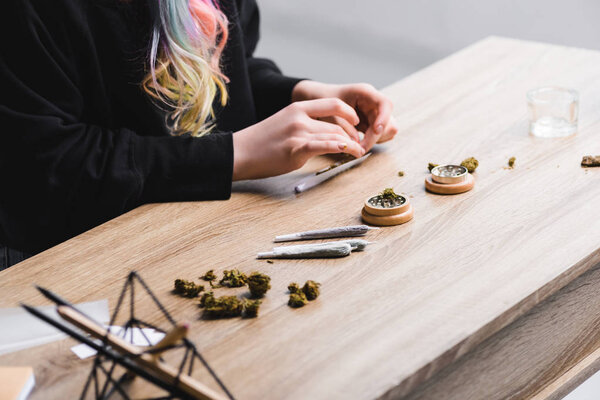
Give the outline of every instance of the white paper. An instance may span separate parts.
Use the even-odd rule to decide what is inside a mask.
[[[0,309],[0,355],[63,339],[67,336],[52,326],[30,314],[24,309],[20,307],[10,308]],[[84,313],[100,323],[107,323],[110,319],[108,305],[108,301],[105,299],[97,301],[83,303],[74,305]],[[52,305],[36,308],[45,314],[57,319],[61,319],[56,312],[56,306]]]
[[[151,328],[130,328],[125,333],[125,340],[136,346],[148,346],[157,344],[165,335],[165,333],[157,331]],[[83,343],[72,347],[71,349],[81,360],[96,355],[97,351]],[[123,337],[123,327],[117,326],[110,326],[110,332],[116,336]],[[101,340],[94,340],[96,343],[101,344]]]
[[[28,398],[32,391],[35,385],[35,378],[33,373],[32,373],[21,391],[16,400],[25,400]]]
[[[310,189],[343,172],[360,164],[368,158],[372,153],[370,152],[360,158],[347,162],[322,173],[312,175],[304,179],[297,184],[294,189],[296,193],[300,193]]]

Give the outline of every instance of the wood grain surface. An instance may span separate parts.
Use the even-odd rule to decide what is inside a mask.
[[[7,307],[22,301],[37,305],[48,304],[31,286],[34,282],[50,288],[73,302],[107,298],[113,307],[128,271],[137,269],[177,319],[191,321],[190,336],[237,399],[364,399],[380,397],[393,390],[395,397],[407,395],[422,383],[600,262],[600,169],[580,168],[581,156],[600,153],[600,52],[498,38],[487,38],[385,89],[392,99],[401,131],[393,142],[382,146],[363,165],[303,194],[295,195],[292,189],[297,180],[330,161],[315,159],[299,172],[262,181],[238,183],[230,201],[146,205],[0,273],[0,306]],[[359,223],[363,199],[390,186],[409,196],[416,214],[411,223],[370,232],[366,238],[378,242],[363,252],[336,260],[278,260],[271,264],[253,259],[257,252],[271,249],[274,236],[296,231]],[[196,303],[170,294],[174,278],[195,278],[211,268],[219,272],[232,268],[269,273],[273,289],[267,294],[258,319],[202,320]],[[68,340],[0,357],[0,364],[35,366],[37,386],[32,399],[73,398],[80,390],[91,362],[78,360],[67,350]],[[566,86],[580,91],[581,104],[578,134],[569,138],[545,140],[529,136],[525,92],[542,84]],[[456,163],[472,155],[480,161],[473,191],[449,197],[424,192],[427,163]],[[311,279],[322,282],[322,297],[295,311],[287,306],[287,283]],[[141,298],[135,305],[143,318],[156,318],[157,311]],[[152,387],[136,381],[130,390],[138,396],[152,393]],[[201,370],[195,376],[214,390],[219,387]],[[516,156],[515,169],[504,169],[510,156]],[[245,293],[245,289],[223,290],[219,293]]]
[[[456,362],[448,366],[407,396],[404,400],[442,399],[449,400],[560,399],[600,368],[600,281],[600,264],[582,275],[550,297],[530,310],[524,315],[483,342]],[[394,388],[383,397],[390,399],[397,398]]]

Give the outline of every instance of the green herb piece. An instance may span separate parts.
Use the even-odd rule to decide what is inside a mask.
[[[213,301],[209,304],[205,302],[204,313],[206,317],[213,318],[227,318],[240,316],[242,312],[242,302],[235,296],[223,296],[218,298],[213,298]]]
[[[261,300],[251,300],[245,299],[242,301],[243,315],[244,317],[249,318],[253,318],[258,316],[258,312],[261,304]]]
[[[509,158],[508,163],[509,168],[513,168],[516,160],[517,159],[513,156],[514,157]]]
[[[435,164],[430,162],[429,164],[428,162],[428,170],[431,172],[433,168],[437,167],[440,164]]]
[[[368,203],[373,207],[386,208],[390,208],[399,206],[405,203],[406,199],[402,196],[399,195],[394,192],[393,188],[386,188],[379,194],[368,199]]]
[[[259,298],[263,297],[266,292],[271,288],[270,283],[271,278],[264,274],[258,272],[254,272],[247,278],[247,282],[250,292],[254,298]]]
[[[395,199],[399,196],[394,192],[393,188],[385,188],[381,193],[380,195],[382,199],[386,199],[388,200],[395,201]]]
[[[399,171],[398,174],[399,177],[403,177],[405,173],[403,172],[405,171]]]
[[[193,282],[182,279],[176,279],[174,282],[174,292],[184,297],[192,298],[197,297],[200,292],[204,290],[204,286],[198,285]]]
[[[247,281],[247,276],[239,271],[239,270],[236,269],[232,270],[227,270],[223,271],[223,277],[220,281],[220,285],[232,288],[233,287],[241,287],[245,285]]]
[[[600,167],[600,155],[598,156],[594,156],[588,155],[590,156],[584,156],[582,159],[581,166],[584,167]]]
[[[346,163],[355,159],[353,156],[347,154],[343,156],[342,157],[342,158],[334,163],[318,171],[317,171],[315,175],[319,175],[326,172],[338,167]]]
[[[293,308],[297,308],[302,307],[308,303],[308,301],[305,294],[304,293],[300,291],[300,292],[291,293],[289,297],[288,305]]]
[[[462,161],[460,165],[466,168],[468,168],[467,169],[469,173],[473,173],[475,171],[479,164],[478,160],[473,157],[470,157]]]
[[[319,296],[320,292],[319,288],[321,284],[311,280],[308,280],[302,288],[303,292],[308,300],[310,301],[314,300]]]
[[[215,300],[214,293],[211,291],[203,294],[199,302],[199,306],[202,308],[213,305]]]
[[[301,289],[297,283],[293,282],[288,285],[288,289],[290,293],[300,293],[301,291]]]
[[[207,271],[204,275],[199,278],[210,282],[211,282],[217,279],[217,277],[214,273],[214,270],[210,269],[212,270]]]

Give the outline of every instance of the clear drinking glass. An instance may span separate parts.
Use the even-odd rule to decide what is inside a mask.
[[[574,134],[577,130],[579,102],[579,95],[575,90],[557,87],[542,87],[528,92],[527,97],[530,120],[530,131],[534,136],[543,137],[562,137]]]

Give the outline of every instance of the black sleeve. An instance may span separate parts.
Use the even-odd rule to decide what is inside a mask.
[[[255,0],[241,0],[239,5],[240,23],[243,31],[245,48],[249,74],[258,115],[259,119],[263,119],[275,113],[291,103],[291,96],[293,88],[301,79],[284,76],[274,62],[268,59],[254,57],[254,53],[260,36],[260,32],[259,28],[260,20],[259,10]]]
[[[72,32],[68,25],[71,16],[63,15],[58,20],[46,21],[38,8],[64,6],[63,1],[8,0],[1,19],[3,38],[0,57],[0,80],[2,84],[0,110],[0,219],[0,242],[23,251],[37,252],[121,214],[141,204],[151,202],[222,199],[230,197],[233,163],[232,135],[228,133],[215,134],[200,138],[144,136],[125,128],[110,129],[84,122],[91,97],[81,90],[82,75],[74,66],[77,60],[93,58],[92,51],[72,45],[86,35],[84,24],[75,24]]]

